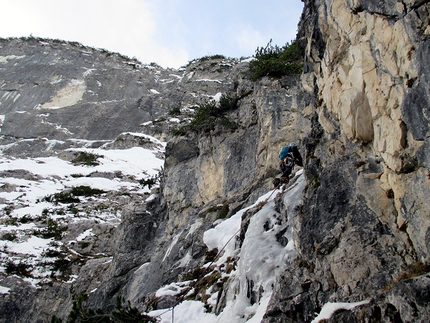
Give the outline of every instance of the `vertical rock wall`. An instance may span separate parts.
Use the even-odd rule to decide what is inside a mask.
[[[308,178],[306,197],[296,223],[296,243],[299,249],[300,257],[295,266],[287,271],[278,286],[267,313],[265,322],[309,322],[326,302],[352,302],[368,300],[369,304],[347,313],[335,315],[330,322],[363,321],[384,322],[393,320],[397,322],[428,321],[429,284],[427,276],[430,253],[429,229],[430,225],[429,209],[430,177],[428,159],[429,114],[428,49],[430,44],[429,1],[357,1],[317,0],[306,1],[299,32],[299,42],[306,51],[306,70],[311,81],[303,84],[314,88],[316,95],[313,109],[312,128],[304,142],[306,150],[306,174]]]

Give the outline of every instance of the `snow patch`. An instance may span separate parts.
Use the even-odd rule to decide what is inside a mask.
[[[17,59],[21,59],[25,57],[25,55],[19,56],[13,55],[9,55],[7,56],[0,56],[0,63],[6,63],[10,60]]]
[[[175,283],[172,283],[161,288],[156,292],[155,296],[157,297],[170,296],[174,296],[182,292],[188,285],[188,284],[184,282],[180,283]]]
[[[10,252],[21,254],[25,254],[30,255],[36,257],[40,257],[44,250],[48,248],[53,239],[43,239],[35,236],[31,236],[28,240],[23,242],[1,241],[0,244],[0,248],[6,248]]]
[[[181,233],[179,234],[177,234],[172,241],[164,256],[162,261],[164,262],[170,254],[173,248],[176,244],[178,241],[180,237]]]
[[[207,313],[203,303],[196,301],[185,301],[175,307],[174,308],[174,322],[177,323],[217,323],[217,317],[215,314]],[[159,323],[172,323],[172,311],[158,310],[149,313],[152,317],[157,317],[160,319]]]
[[[171,118],[170,117],[169,122],[174,123],[180,123],[181,120],[178,118]]]
[[[97,70],[95,69],[88,69],[84,67],[85,71],[86,70],[82,75],[84,78],[92,74],[94,70],[95,71]]]
[[[218,103],[219,103],[221,98],[222,94],[223,93],[219,92],[213,96],[213,100]]]
[[[222,84],[222,81],[220,80],[204,79],[199,79],[195,81],[198,82],[212,82]]]
[[[78,240],[78,242],[83,240],[88,237],[93,236],[95,235],[92,233],[93,229],[91,229],[93,228],[89,229],[80,234],[76,239],[77,242]]]
[[[1,286],[0,287],[0,294],[9,294],[10,288],[5,287]]]
[[[1,131],[1,127],[2,127],[5,120],[5,115],[0,115],[0,133]]]
[[[354,308],[355,307],[367,304],[371,301],[369,300],[364,300],[364,301],[352,303],[341,303],[343,302],[335,303],[327,303],[322,307],[321,311],[317,317],[313,320],[312,319],[311,323],[317,323],[323,320],[330,319],[334,312],[335,312],[340,309],[350,310]]]

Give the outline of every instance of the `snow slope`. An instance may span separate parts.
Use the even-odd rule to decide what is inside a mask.
[[[82,242],[94,235],[91,228],[72,236],[69,229],[71,225],[77,226],[78,222],[91,221],[98,224],[107,223],[114,226],[120,223],[122,205],[131,201],[135,195],[137,200],[144,200],[148,198],[151,190],[140,182],[156,177],[165,161],[163,157],[165,144],[152,137],[136,133],[134,136],[146,136],[155,148],[134,147],[129,149],[92,149],[84,148],[71,150],[76,153],[83,152],[99,157],[95,166],[76,164],[58,157],[30,158],[14,158],[0,154],[0,248],[1,252],[0,265],[0,272],[24,274],[25,278],[36,286],[50,277],[56,269],[55,262],[69,260],[78,253],[73,247],[73,242]],[[73,279],[72,275],[60,275],[64,280]],[[0,291],[8,291],[0,286]],[[78,192],[73,195],[68,192]],[[69,239],[63,239],[67,235]]]

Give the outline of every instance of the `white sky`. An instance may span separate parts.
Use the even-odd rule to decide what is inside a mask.
[[[187,64],[190,60],[208,55],[221,54],[230,57],[252,56],[258,46],[265,46],[271,38],[274,44],[282,45],[295,38],[303,3],[299,0],[157,0],[0,0],[1,15],[0,24],[0,37],[12,37],[31,36],[76,41],[88,46],[102,48],[137,58],[144,63],[155,62],[164,67],[179,67]]]

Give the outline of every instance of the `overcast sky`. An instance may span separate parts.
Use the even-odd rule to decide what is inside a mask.
[[[0,22],[0,37],[12,37],[31,36],[76,41],[88,46],[104,49],[137,58],[144,63],[155,62],[164,67],[179,67],[187,64],[190,60],[204,56],[219,54],[235,58],[252,56],[258,46],[265,46],[271,38],[274,44],[282,45],[295,38],[303,4],[300,0],[143,0],[0,0],[1,15]]]

